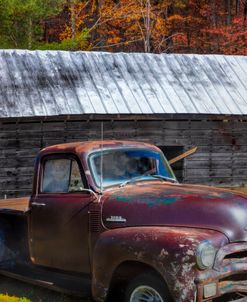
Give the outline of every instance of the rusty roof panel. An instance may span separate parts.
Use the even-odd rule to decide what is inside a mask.
[[[234,114],[247,115],[247,57],[239,56],[207,55],[160,54],[120,53],[84,52],[42,51],[10,50],[0,50],[0,117],[47,116],[82,114],[150,114],[154,113],[183,114]]]

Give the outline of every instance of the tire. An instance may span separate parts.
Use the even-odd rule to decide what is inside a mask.
[[[124,302],[142,302],[146,301],[155,302],[170,302],[172,301],[170,297],[168,289],[164,281],[160,278],[153,274],[144,274],[138,276],[131,281],[130,282],[126,289]]]

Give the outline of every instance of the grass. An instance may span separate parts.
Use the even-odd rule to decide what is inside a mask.
[[[23,282],[13,279],[2,276],[0,276],[0,302],[91,302],[91,299],[84,299],[76,297],[69,296],[53,291],[40,287]]]
[[[30,302],[32,301],[26,298],[18,298],[16,297],[3,294],[0,294],[0,302]]]

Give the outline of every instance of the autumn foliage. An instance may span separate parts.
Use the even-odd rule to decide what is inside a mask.
[[[87,42],[86,49],[91,50],[124,51],[149,52],[160,53],[164,52],[193,53],[214,53],[237,54],[247,55],[247,24],[246,19],[247,1],[229,0],[212,0],[208,1],[190,0],[95,0],[91,1],[78,1],[69,7],[70,20],[66,25],[64,30],[60,35],[61,40],[72,38],[74,28],[74,36],[78,36],[83,30],[87,29]],[[74,23],[74,27],[70,25]]]
[[[30,20],[30,24],[39,28],[38,34],[34,30],[30,33],[27,39],[32,48],[107,51],[121,51],[167,53],[171,52],[182,53],[218,53],[242,55],[247,55],[247,0],[125,0],[46,0],[46,2],[53,1],[57,9],[48,13],[36,14],[31,16],[39,16],[34,20]],[[23,0],[27,2],[37,3],[41,0]],[[0,26],[0,44],[1,42],[1,24]]]

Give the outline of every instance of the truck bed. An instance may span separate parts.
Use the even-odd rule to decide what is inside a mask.
[[[29,203],[30,197],[23,197],[21,198],[4,199],[0,199],[0,211],[5,210],[15,211],[22,212],[26,212],[29,208]]]

